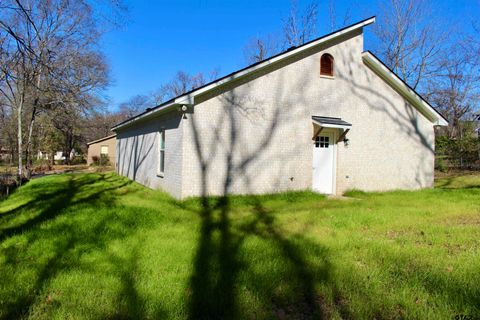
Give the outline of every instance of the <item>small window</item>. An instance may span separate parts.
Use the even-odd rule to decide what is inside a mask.
[[[108,155],[108,146],[106,145],[102,145],[101,147],[100,154],[103,155]]]
[[[166,131],[162,130],[158,132],[158,165],[157,174],[163,176],[164,172],[165,152],[165,132]]]
[[[315,147],[318,148],[329,148],[329,137],[327,136],[317,136],[315,142]]]
[[[321,56],[320,67],[320,75],[333,77],[334,75],[334,57],[329,54],[324,54]]]

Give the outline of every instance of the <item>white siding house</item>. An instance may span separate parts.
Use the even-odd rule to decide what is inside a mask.
[[[118,173],[152,188],[160,188],[179,198],[207,195],[275,193],[291,190],[313,190],[328,194],[340,194],[349,189],[373,190],[416,189],[432,186],[434,171],[434,125],[446,125],[445,119],[374,56],[363,49],[363,28],[375,21],[373,17],[253,65],[166,102],[112,128],[117,134]]]

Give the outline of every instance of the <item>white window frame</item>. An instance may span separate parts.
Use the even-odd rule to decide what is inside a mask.
[[[101,156],[103,154],[107,155],[109,154],[109,150],[108,145],[101,145],[100,148],[100,152]],[[103,148],[107,148],[106,149],[107,152],[105,153],[103,152]]]
[[[160,129],[162,130],[158,131],[157,138],[158,143],[157,144],[157,153],[158,157],[157,168],[157,176],[163,177],[164,176],[165,166],[165,129]]]

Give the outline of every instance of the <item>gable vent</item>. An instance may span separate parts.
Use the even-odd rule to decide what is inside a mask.
[[[329,54],[324,54],[321,56],[320,67],[320,74],[322,75],[329,76],[333,77],[334,73],[334,69],[333,71],[334,65],[334,57]]]

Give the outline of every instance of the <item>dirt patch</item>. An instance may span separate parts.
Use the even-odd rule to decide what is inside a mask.
[[[480,226],[480,211],[477,211],[477,214],[471,215],[461,215],[447,218],[441,221],[441,224],[449,226]]]
[[[397,238],[405,235],[406,233],[405,231],[401,230],[388,230],[385,234],[386,237],[391,240],[397,239]]]
[[[300,296],[294,303],[285,303],[285,301],[277,301],[278,299],[273,299],[272,303],[275,307],[272,313],[273,319],[290,320],[317,319],[331,319],[333,310],[335,307],[327,302],[327,299],[320,295],[316,295],[314,301],[310,301],[305,297]],[[341,304],[346,303],[342,298]]]

